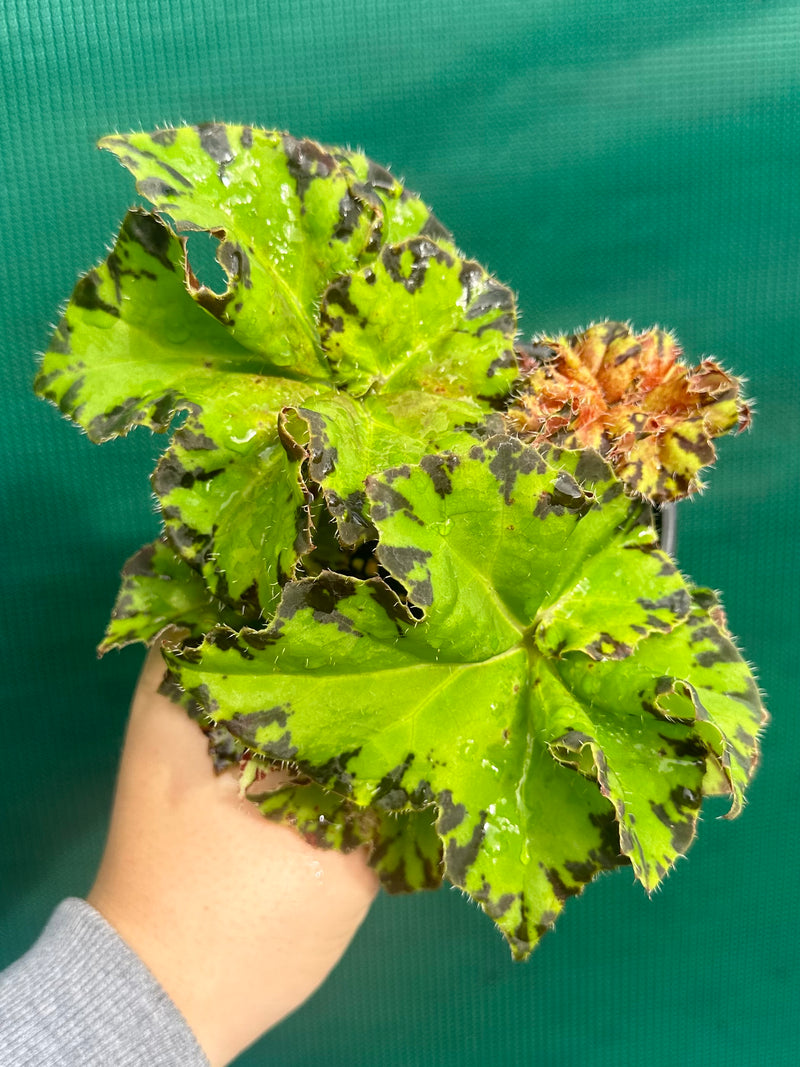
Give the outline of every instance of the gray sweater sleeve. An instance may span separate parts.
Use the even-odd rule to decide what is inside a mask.
[[[147,968],[97,911],[84,901],[70,897],[57,907],[40,937],[27,953],[0,974],[0,1067],[101,1067],[208,1067],[208,1062],[184,1018]]]

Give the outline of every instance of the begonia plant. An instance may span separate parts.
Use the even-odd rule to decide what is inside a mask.
[[[152,479],[164,533],[129,559],[101,652],[136,641],[161,644],[166,669],[162,690],[184,706],[206,733],[215,768],[241,774],[243,793],[269,818],[293,826],[319,848],[364,849],[388,892],[405,892],[452,883],[478,902],[506,937],[516,958],[526,957],[569,899],[601,872],[628,864],[647,891],[653,890],[693,840],[704,796],[725,794],[736,816],[755,767],[765,714],[754,677],[729,634],[716,595],[685,578],[660,543],[653,509],[697,491],[716,437],[749,422],[739,382],[711,360],[687,367],[671,333],[602,322],[574,334],[519,339],[514,293],[463,252],[423,202],[363,154],[260,128],[215,123],[106,137],[99,143],[128,168],[151,209],[130,208],[108,258],[80,279],[43,358],[35,387],[98,444],[142,426],[167,437]],[[197,279],[183,233],[211,233],[226,282],[221,292]]]

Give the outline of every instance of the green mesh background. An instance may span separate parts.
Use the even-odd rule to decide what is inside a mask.
[[[800,1039],[797,874],[798,485],[800,438],[798,389],[800,12],[796,3],[749,0],[383,0],[5,0],[0,28],[0,197],[3,366],[2,417],[2,772],[0,776],[0,967],[26,949],[62,896],[87,892],[101,852],[127,704],[142,655],[131,649],[98,663],[94,657],[124,559],[158,530],[146,480],[158,445],[144,431],[97,449],[31,395],[34,361],[78,275],[101,258],[132,198],[132,181],[92,143],[107,131],[204,120],[246,121],[361,148],[405,177],[457,234],[461,246],[519,291],[525,330],[572,328],[606,316],[675,328],[691,358],[712,353],[750,380],[758,405],[755,427],[747,439],[724,441],[708,494],[680,508],[679,562],[698,582],[723,589],[731,627],[758,668],[774,719],[749,807],[737,823],[716,821],[723,808],[709,804],[697,844],[657,897],[648,901],[627,871],[608,876],[573,903],[527,965],[514,965],[490,922],[452,890],[400,900],[381,897],[341,966],[314,999],[237,1061],[243,1065],[406,1067],[533,1064],[549,1067],[795,1064]]]

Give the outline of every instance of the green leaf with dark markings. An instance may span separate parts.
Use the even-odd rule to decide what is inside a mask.
[[[463,430],[483,425],[486,415],[476,400],[427,394],[412,390],[367,396],[359,401],[342,392],[328,397],[314,397],[313,406],[295,408],[300,423],[293,429],[297,439],[308,451],[310,479],[322,488],[329,513],[336,519],[340,541],[346,545],[356,545],[376,532],[369,519],[369,503],[364,489],[367,477],[388,467],[457,445],[464,437]]]
[[[228,293],[217,296],[198,286],[182,239],[157,216],[135,208],[128,214],[109,259],[80,280],[43,362],[35,387],[99,442],[126,433],[138,423],[164,432],[178,411],[190,413],[154,471],[153,482],[172,547],[206,579],[210,592],[235,607],[254,607],[268,618],[286,581],[293,577],[299,558],[313,546],[308,509],[309,492],[299,471],[306,452],[286,433],[281,447],[278,426],[283,408],[300,408],[312,427],[331,423],[331,411],[352,414],[363,440],[347,457],[358,456],[358,467],[333,473],[323,488],[343,532],[359,523],[358,536],[370,529],[363,503],[365,477],[393,463],[411,461],[438,444],[436,436],[466,422],[480,422],[489,405],[466,394],[448,404],[447,372],[424,412],[414,413],[408,396],[382,402],[373,396],[364,413],[343,394],[331,394],[329,362],[319,333],[318,308],[327,286],[344,284],[350,272],[376,260],[385,241],[435,240],[451,262],[459,262],[448,235],[423,203],[383,169],[357,153],[332,150],[273,131],[208,125],[106,138],[103,142],[133,171],[140,191],[182,228],[205,228],[221,241],[217,256],[231,279]],[[460,304],[478,286],[467,313],[474,329],[498,339],[497,318],[491,308],[474,317],[475,302],[485,298],[480,267],[467,263],[464,280],[448,296]],[[465,310],[438,294],[443,318],[459,323]],[[393,420],[399,424],[380,446],[375,444]],[[337,417],[337,430],[346,435],[348,418]],[[495,377],[509,386],[513,373]]]
[[[153,486],[162,506],[166,529],[177,552],[206,576],[211,592],[235,604],[244,599],[269,614],[277,600],[282,582],[292,576],[297,560],[310,546],[306,494],[299,477],[300,456],[289,457],[277,438],[280,407],[305,400],[321,387],[275,376],[275,369],[238,344],[212,316],[189,297],[184,284],[185,251],[181,240],[153,216],[134,210],[129,213],[108,263],[87,275],[77,287],[57,334],[69,343],[51,345],[35,387],[83,426],[96,442],[124,433],[138,423],[163,431],[177,410],[189,409],[188,421],[179,429],[153,475]]]
[[[703,588],[692,591],[692,610],[684,626],[641,643],[629,658],[619,663],[599,662],[581,666],[571,661],[561,669],[562,680],[579,701],[614,712],[623,707],[624,694],[639,686],[639,704],[629,709],[638,717],[642,708],[648,713],[643,729],[651,734],[654,721],[662,731],[662,719],[673,720],[676,728],[690,722],[694,733],[722,769],[731,803],[730,817],[741,812],[746,788],[756,769],[758,757],[757,738],[767,719],[751,670],[728,635],[715,594]],[[661,775],[669,776],[675,755],[653,740]],[[632,730],[625,735],[633,738]]]
[[[89,272],[79,281],[45,356],[34,386],[38,393],[83,427],[92,441],[101,442],[128,432],[133,426],[144,425],[158,432],[166,429],[176,411],[204,404],[208,397],[222,392],[245,376],[271,373],[264,360],[240,346],[218,322],[189,297],[184,281],[185,251],[182,241],[154,216],[134,208],[126,216],[112,252],[104,264]]]
[[[390,245],[416,235],[423,235],[440,242],[453,242],[452,235],[433,214],[428,206],[415,194],[404,188],[401,182],[386,169],[360,153],[330,147],[331,154],[356,177],[350,187],[351,195],[355,200],[370,203],[377,209],[372,233],[368,245],[368,252],[376,253],[382,245]]]
[[[210,593],[201,575],[193,570],[162,538],[142,548],[127,561],[122,572],[122,582],[105,636],[98,650],[100,654],[140,641],[150,644],[169,630],[172,641],[200,636],[221,623],[238,629],[246,620]]]
[[[190,276],[191,293],[246,347],[263,354],[270,363],[313,377],[329,378],[330,370],[319,344],[316,313],[321,293],[333,278],[371,260],[385,239],[397,240],[420,231],[431,219],[430,212],[416,198],[404,197],[401,184],[357,153],[337,153],[309,140],[297,140],[288,134],[234,125],[208,124],[161,131],[108,136],[99,145],[113,152],[136,178],[137,190],[161,212],[174,218],[177,229],[203,229],[220,238],[217,257],[228,277],[227,291],[218,295]]]
[[[473,261],[461,260],[449,243],[437,243],[427,237],[416,237],[398,244],[385,246],[374,263],[358,272],[336,279],[325,292],[320,313],[322,345],[334,369],[336,379],[357,396],[372,388],[387,390],[418,389],[435,395],[492,397],[506,394],[517,375],[513,346],[516,323],[513,295]]]
[[[654,890],[678,857],[684,854],[692,841],[701,800],[707,747],[697,735],[693,718],[685,722],[667,720],[653,702],[654,714],[643,714],[643,702],[652,697],[658,679],[649,677],[640,660],[656,637],[641,644],[629,659],[637,659],[638,673],[627,673],[612,702],[596,682],[598,663],[576,662],[574,655],[563,658],[553,671],[542,668],[537,674],[538,695],[546,711],[547,727],[545,733],[549,750],[558,761],[596,782],[600,792],[614,804],[623,851],[630,860],[637,878],[648,891]],[[674,632],[682,635],[685,627]]]
[[[266,755],[298,762],[301,772],[362,805],[386,812],[423,809],[435,803],[446,877],[473,895],[507,935],[516,954],[525,955],[563,906],[563,901],[599,871],[622,863],[612,809],[594,785],[552,760],[537,726],[528,652],[520,643],[487,660],[449,660],[429,624],[415,627],[403,622],[398,606],[380,580],[361,582],[330,575],[288,586],[274,626],[265,633],[242,630],[236,640],[226,631],[210,635],[198,664],[168,657],[188,693],[245,745]],[[570,798],[556,825],[541,816],[555,797]],[[257,704],[269,692],[269,706]]]
[[[545,655],[581,650],[594,659],[624,657],[651,631],[669,631],[689,614],[689,590],[671,560],[659,549],[648,506],[621,493],[618,480],[598,457],[578,468],[574,454],[543,453],[501,434],[483,444],[468,441],[447,454],[425,457],[418,466],[398,467],[366,481],[372,521],[381,534],[377,554],[384,567],[408,589],[410,599],[453,646],[490,656],[520,632]],[[476,635],[473,620],[483,620]]]
[[[183,706],[206,734],[215,770],[239,770],[242,787],[266,817],[293,827],[318,848],[363,849],[390,893],[437,887],[444,877],[470,895],[501,928],[516,958],[526,957],[569,899],[601,872],[627,864],[650,892],[693,841],[703,796],[726,794],[736,815],[758,761],[758,736],[766,718],[752,674],[730,638],[713,593],[691,588],[659,545],[648,504],[631,497],[597,452],[528,445],[506,433],[518,378],[540,354],[513,345],[516,315],[512,293],[461,252],[425,204],[366,156],[273,131],[212,123],[103,138],[156,211],[130,210],[108,260],[80,279],[44,357],[35,388],[100,443],[142,425],[172,435],[151,479],[164,522],[164,536],[129,560],[102,650],[169,635],[163,651],[170,669],[160,690]],[[227,281],[223,293],[205,287],[187,259],[185,229],[212,234]],[[567,392],[544,412],[553,426],[582,404]],[[279,765],[285,782],[270,792],[256,770]]]
[[[302,451],[285,447],[278,433],[280,403],[299,399],[310,391],[298,383],[265,378],[242,385],[241,391],[223,393],[207,404],[201,414],[190,414],[156,468],[151,481],[162,508],[166,532],[176,550],[205,577],[210,590],[233,605],[244,602],[269,616],[274,608],[284,582],[292,578],[299,558],[311,548],[309,496],[300,472]]]
[[[418,465],[395,468],[366,480],[381,565],[407,591],[408,610],[381,579],[360,580],[328,572],[286,586],[275,618],[268,630],[214,631],[199,647],[166,653],[175,684],[240,743],[268,758],[292,761],[310,779],[361,806],[384,811],[420,811],[435,805],[447,879],[471,894],[498,923],[518,956],[526,955],[569,898],[601,871],[629,862],[643,885],[651,891],[693,839],[708,757],[719,758],[729,732],[708,714],[702,722],[686,692],[700,682],[730,706],[731,672],[697,675],[698,658],[685,655],[698,630],[715,624],[690,590],[657,544],[646,506],[614,491],[618,481],[596,456],[538,452],[502,435],[426,457]],[[664,675],[667,660],[686,668],[668,681]],[[736,704],[726,714],[742,716]]]
[[[376,870],[385,891],[394,894],[439,888],[443,879],[442,843],[435,829],[434,808],[405,812],[383,811],[373,806],[361,807],[346,799],[311,782],[290,784],[262,795],[249,795],[266,818],[296,829],[304,839],[320,848],[341,850],[346,853],[366,846],[369,864]]]

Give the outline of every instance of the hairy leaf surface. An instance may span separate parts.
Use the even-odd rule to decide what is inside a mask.
[[[279,437],[278,412],[283,402],[308,395],[309,390],[298,383],[270,379],[238,383],[235,392],[221,393],[199,413],[190,415],[159,462],[151,480],[162,507],[166,531],[175,548],[204,576],[212,592],[235,605],[243,601],[269,615],[277,602],[282,584],[293,576],[298,559],[311,548],[311,533],[307,491],[301,475],[302,453],[287,450]]]
[[[731,801],[731,816],[740,813],[744,800],[744,791],[757,766],[758,752],[757,738],[767,719],[753,675],[720,622],[718,600],[710,590],[692,590],[692,609],[685,625],[668,634],[643,642],[629,658],[616,665],[607,661],[584,665],[566,659],[559,669],[566,684],[580,701],[604,708],[608,714],[621,707],[626,692],[639,685],[640,706],[653,716],[660,732],[662,717],[679,726],[690,722],[694,734],[721,763]],[[653,738],[659,769],[668,776],[673,755],[661,752],[662,746]],[[653,722],[647,722],[645,729],[652,734]]]
[[[645,506],[608,489],[616,481],[602,464],[584,463],[584,482],[574,456],[538,452],[504,436],[442,453],[367,480],[381,561],[425,618],[417,624],[380,579],[362,581],[330,573],[286,586],[275,620],[267,631],[213,632],[199,648],[167,656],[179,685],[241,743],[271,758],[293,761],[311,779],[358,804],[384,811],[420,810],[435,804],[447,879],[466,889],[498,923],[518,955],[524,956],[570,897],[599,871],[630,862],[644,887],[652,889],[692,841],[708,757],[723,757],[732,742],[752,758],[761,709],[744,664],[713,622],[701,598],[694,598],[641,519]],[[743,715],[737,703],[726,714],[697,713],[686,680],[708,661],[701,684],[725,706],[747,693],[750,743],[731,737],[729,723]],[[598,555],[608,559],[615,590],[604,594],[600,567],[597,608],[581,613],[577,591]],[[562,567],[567,543],[574,568]]]
[[[337,379],[358,396],[374,386],[396,390],[418,388],[435,394],[492,396],[505,394],[515,378],[516,365],[512,345],[516,325],[513,296],[509,290],[489,277],[477,263],[460,259],[450,246],[438,244],[426,237],[419,237],[384,248],[373,265],[334,283],[326,290],[321,311],[321,341],[331,360]]]
[[[179,410],[189,412],[151,479],[172,547],[205,578],[210,592],[236,608],[255,608],[268,618],[300,558],[313,547],[308,487],[301,469],[310,446],[310,480],[317,479],[346,543],[355,545],[372,531],[364,489],[366,475],[446,446],[456,427],[480,422],[487,414],[486,396],[508,388],[514,376],[512,344],[514,315],[512,295],[472,262],[463,261],[431,212],[384,170],[357,153],[332,151],[278,132],[212,125],[110,137],[103,141],[136,176],[139,190],[183,229],[205,228],[221,241],[217,254],[231,281],[224,295],[200,287],[187,260],[185,243],[160,218],[136,208],[129,212],[110,257],[80,281],[45,358],[35,387],[100,441],[125,433],[138,423],[163,432]],[[364,344],[382,350],[380,370],[364,379],[383,396],[371,395],[363,408],[327,384],[332,369],[318,322],[320,302],[331,311],[337,298],[347,338],[336,338],[336,366],[357,367]],[[343,297],[349,286],[363,282],[367,264],[374,263],[379,301],[357,312]],[[286,419],[293,410],[307,423],[294,441]],[[414,397],[433,374],[438,383],[414,411]],[[344,459],[335,469],[324,466],[339,448]],[[333,321],[327,313],[322,333],[330,334]],[[420,253],[409,267],[407,248]],[[377,321],[362,325],[363,313]]]
[[[434,232],[445,234],[421,202],[404,194],[401,184],[357,153],[334,153],[309,140],[297,140],[288,134],[245,126],[208,125],[105,137],[99,144],[114,153],[136,178],[138,191],[153,203],[158,211],[173,216],[178,229],[204,229],[221,238],[217,256],[229,279],[226,293],[217,294],[190,278],[193,294],[244,346],[264,354],[272,362],[314,377],[329,377],[329,366],[320,348],[316,325],[316,309],[321,293],[332,279],[373,258],[383,242],[401,240],[430,224]]]
[[[101,654],[137,641],[151,643],[168,628],[173,639],[200,636],[222,623],[237,628],[247,621],[211,594],[201,575],[192,569],[163,538],[141,548],[127,561],[122,572],[123,579],[105,636],[97,651]]]
[[[436,804],[447,878],[476,897],[509,937],[516,953],[524,955],[562,907],[564,901],[599,870],[622,862],[611,806],[593,785],[551,759],[532,712],[529,655],[520,643],[486,661],[442,661],[424,626],[410,627],[381,606],[388,593],[378,581],[362,582],[329,576],[288,586],[274,626],[270,632],[211,636],[198,666],[171,659],[174,668],[181,664],[181,682],[215,719],[246,745],[269,756],[296,761],[302,772],[359,803],[387,812]],[[556,823],[540,817],[556,796],[567,802]],[[257,701],[266,690],[275,705],[262,708]],[[270,679],[253,675],[255,667]]]
[[[711,439],[736,429],[740,431],[750,425],[750,407],[741,395],[742,383],[708,358],[692,369],[678,361],[682,352],[672,334],[657,328],[635,335],[627,324],[606,321],[567,337],[537,337],[522,360],[523,384],[508,412],[513,427],[535,443],[548,439],[570,448],[590,447],[606,454],[620,478],[632,489],[653,501],[664,502],[681,498],[703,487],[698,471],[714,461],[716,453]]]
[[[481,444],[474,441],[444,456],[426,456],[418,466],[396,468],[366,482],[373,520],[381,534],[377,555],[389,572],[408,588],[409,596],[452,646],[491,656],[519,630],[545,654],[580,649],[594,658],[623,658],[649,631],[668,631],[688,615],[690,604],[687,588],[670,559],[659,550],[646,505],[623,496],[618,481],[602,463],[577,465],[572,457],[547,460],[543,454],[505,435]],[[474,619],[482,619],[481,631],[475,634]]]
[[[376,532],[369,518],[369,503],[365,489],[368,476],[396,464],[456,445],[464,438],[463,430],[482,425],[486,415],[477,401],[467,398],[454,398],[404,390],[400,392],[372,395],[356,400],[341,392],[335,396],[314,398],[313,407],[296,407],[295,412],[304,425],[294,427],[295,436],[308,450],[310,479],[322,487],[329,512],[335,519],[342,544],[353,546]]]
[[[130,559],[102,650],[170,633],[163,693],[181,702],[207,735],[215,769],[239,768],[243,790],[263,780],[259,809],[320,847],[363,848],[389,892],[437,887],[444,876],[471,896],[502,929],[516,957],[524,959],[570,898],[601,872],[627,864],[651,891],[693,840],[703,795],[728,795],[735,816],[756,766],[764,712],[753,677],[732,642],[713,594],[691,588],[659,545],[648,503],[691,492],[714,453],[711,439],[750,418],[736,381],[708,360],[691,372],[677,364],[674,340],[661,330],[638,335],[618,322],[516,349],[513,294],[462,253],[422,201],[362,154],[252,127],[209,124],[114,136],[101,141],[131,172],[156,213],[132,208],[106,261],[80,279],[44,357],[35,388],[100,443],[140,425],[172,435],[151,479],[164,519],[164,536]],[[180,231],[211,233],[227,282],[219,293],[197,278]],[[269,792],[259,770],[277,764],[292,780]]]

